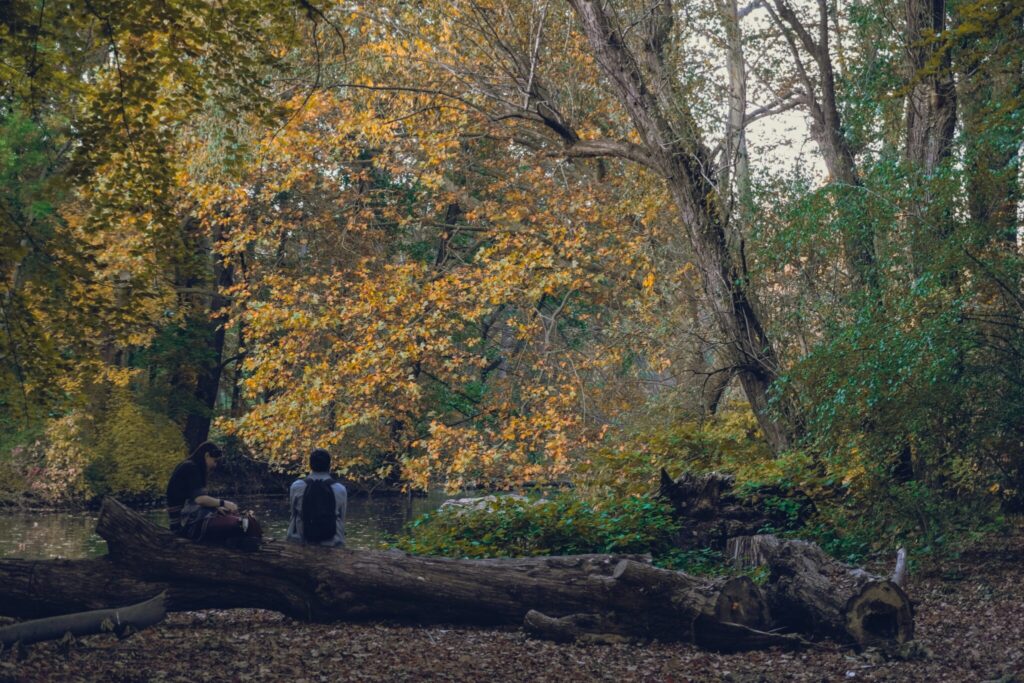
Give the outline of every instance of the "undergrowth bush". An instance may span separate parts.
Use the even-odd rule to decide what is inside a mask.
[[[641,496],[612,499],[596,504],[567,493],[560,493],[549,500],[527,500],[503,496],[481,509],[447,508],[421,516],[409,525],[407,534],[396,543],[400,549],[417,554],[463,558],[514,557],[592,553],[651,554],[656,564],[705,573],[718,566],[719,555],[709,552],[681,552],[673,545],[679,527],[666,503],[649,496]]]
[[[409,536],[398,543],[402,549],[420,554],[466,557],[512,557],[587,553],[592,552],[665,554],[671,548],[673,535],[679,530],[668,507],[659,501],[648,497],[626,498],[600,507],[566,494],[560,494],[549,500],[530,501],[511,497],[501,497],[480,509],[448,508],[424,515],[410,525]]]
[[[11,501],[16,499],[24,492],[30,490],[41,469],[44,457],[40,439],[40,429],[36,426],[25,429],[14,431],[0,437],[0,501]]]
[[[735,492],[741,496],[757,497],[760,504],[776,508],[790,523],[763,531],[817,540],[828,552],[845,561],[858,563],[874,552],[888,553],[902,544],[910,547],[916,556],[955,553],[980,530],[999,529],[1004,517],[997,510],[998,499],[982,492],[977,469],[965,466],[966,459],[951,458],[945,468],[924,479],[900,481],[893,475],[891,458],[879,452],[879,436],[851,438],[842,445],[809,442],[779,456],[773,455],[760,434],[755,418],[747,406],[731,405],[706,420],[684,419],[651,425],[642,422],[616,444],[594,451],[576,474],[577,493],[592,500],[655,493],[663,466],[673,478],[682,473],[727,472],[735,476]],[[814,512],[800,529],[805,501],[814,503]],[[765,486],[782,492],[778,495],[763,497]]]
[[[412,522],[396,544],[398,548],[415,554],[464,558],[518,557],[594,553],[651,554],[654,565],[698,575],[714,575],[734,573],[721,552],[710,548],[684,550],[676,546],[679,524],[673,517],[669,506],[656,497],[640,496],[612,499],[596,503],[581,500],[570,493],[560,493],[549,500],[529,500],[504,496],[479,509],[447,508],[423,515]],[[750,574],[755,581],[763,581],[765,577],[755,571]]]
[[[173,468],[188,452],[178,427],[165,416],[135,403],[128,395],[115,393],[101,411],[102,419],[98,419],[86,410],[78,409],[48,422],[42,442],[44,451],[39,474],[31,484],[31,489],[53,501],[83,502],[98,496],[113,495],[129,499],[152,498],[161,495]]]
[[[94,495],[160,496],[174,467],[186,454],[187,449],[180,431],[175,424],[165,417],[125,399],[119,399],[105,421],[96,444],[95,456],[83,473]]]

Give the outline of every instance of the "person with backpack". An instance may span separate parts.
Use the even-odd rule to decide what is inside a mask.
[[[309,458],[311,472],[307,477],[299,479],[292,483],[289,494],[291,515],[286,540],[307,544],[337,547],[345,546],[345,519],[347,504],[347,490],[341,483],[333,480],[330,474],[331,456],[325,449],[314,449]]]

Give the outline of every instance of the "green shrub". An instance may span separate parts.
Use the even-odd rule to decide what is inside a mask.
[[[716,575],[731,572],[721,552],[710,549],[683,550],[675,546],[679,526],[667,505],[659,499],[648,496],[637,496],[607,500],[595,505],[566,492],[546,501],[531,501],[515,498],[500,498],[482,509],[470,510],[450,508],[423,515],[411,523],[397,545],[400,549],[417,554],[465,558],[515,557],[593,553],[651,554],[655,565],[699,575]]]
[[[500,498],[479,511],[451,508],[421,516],[409,526],[406,536],[399,540],[398,548],[418,554],[470,558],[593,553],[650,553],[656,557],[667,557],[672,550],[674,537],[679,529],[667,505],[651,497],[641,496],[609,501],[599,506],[567,494],[559,494],[548,501],[530,501],[514,498]]]
[[[839,559],[854,564],[861,564],[866,557],[875,554],[887,555],[900,546],[907,546],[915,558],[934,556],[947,557],[955,554],[977,539],[977,533],[1002,530],[1007,520],[999,511],[997,501],[974,497],[954,498],[921,482],[896,483],[882,480],[871,486],[843,490],[844,494],[827,504],[820,504],[813,522],[801,533],[817,542],[828,552]]]

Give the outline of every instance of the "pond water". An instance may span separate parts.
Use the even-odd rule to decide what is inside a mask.
[[[0,514],[0,556],[33,559],[63,558],[76,559],[105,555],[107,551],[105,542],[95,533],[96,513],[80,512],[17,512]],[[380,547],[400,532],[407,523],[424,513],[433,511],[447,498],[465,495],[450,496],[440,492],[433,492],[424,497],[410,497],[400,495],[350,496],[348,503],[346,531],[348,547],[363,549]],[[234,498],[241,508],[253,510],[260,521],[266,538],[284,539],[289,519],[287,499],[283,497],[259,496]],[[166,514],[162,508],[142,512],[147,517],[162,528],[167,524]]]

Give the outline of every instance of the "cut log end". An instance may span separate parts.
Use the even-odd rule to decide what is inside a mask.
[[[728,550],[735,564],[740,567],[766,563],[772,572],[765,591],[772,614],[779,625],[817,637],[828,637],[862,646],[907,642],[913,638],[913,616],[910,600],[898,583],[846,565],[830,557],[815,544],[802,541],[776,539],[772,536],[753,536],[731,539]],[[905,561],[905,552],[900,557]]]
[[[778,552],[782,542],[776,536],[768,534],[737,536],[729,539],[726,548],[726,555],[732,562],[735,568],[740,569],[755,567],[768,564],[771,558]]]
[[[854,641],[861,647],[892,642],[902,643],[913,639],[913,615],[910,600],[902,589],[896,584],[890,581],[872,581],[865,584],[860,592],[851,598],[846,609],[846,630]]]

